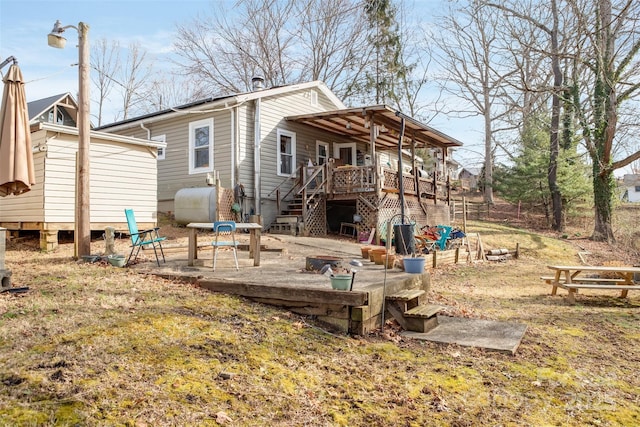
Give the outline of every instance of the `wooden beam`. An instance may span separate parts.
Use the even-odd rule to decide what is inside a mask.
[[[277,299],[279,300],[338,305],[358,306],[367,304],[368,300],[368,292],[352,291],[348,292],[329,289],[320,289],[312,287],[304,287],[304,286],[293,288],[285,286],[245,283],[241,283],[234,281],[219,279],[203,279],[198,282],[199,286],[212,291],[233,294],[251,298]]]

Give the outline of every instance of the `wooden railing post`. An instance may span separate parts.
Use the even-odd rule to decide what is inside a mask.
[[[308,202],[307,197],[307,190],[305,186],[302,191],[302,196],[301,194],[302,200],[302,219],[305,224],[306,224],[307,220],[307,206]]]
[[[433,180],[434,200],[434,204],[437,204],[438,194],[438,173],[436,169],[434,172]]]
[[[276,189],[276,206],[278,214],[278,215],[282,213],[281,207],[280,192],[280,188]]]

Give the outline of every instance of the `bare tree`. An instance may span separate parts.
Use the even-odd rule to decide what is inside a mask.
[[[547,178],[552,200],[553,222],[553,229],[560,231],[564,229],[564,220],[562,208],[562,195],[557,181],[558,171],[558,159],[560,152],[559,136],[561,109],[560,96],[563,89],[563,79],[564,73],[561,67],[561,60],[564,55],[560,48],[561,27],[562,25],[558,8],[557,0],[551,0],[549,6],[549,16],[545,17],[551,22],[545,22],[544,18],[537,17],[532,14],[533,4],[518,2],[512,5],[510,0],[500,4],[488,2],[487,5],[498,9],[504,12],[507,19],[515,19],[538,29],[549,38],[548,56],[551,61],[550,67],[552,71],[553,79],[550,132],[550,150],[548,174]],[[522,39],[516,33],[514,40]],[[518,6],[523,10],[517,10]],[[545,49],[541,45],[540,50]]]
[[[185,79],[175,75],[168,74],[152,80],[146,93],[145,99],[140,108],[142,113],[150,113],[185,104],[197,99],[204,99],[207,95],[198,85],[193,83],[190,79]]]
[[[96,114],[98,126],[102,125],[103,115],[103,111],[105,103],[113,89],[114,81],[113,76],[119,72],[120,66],[120,58],[119,53],[120,47],[117,42],[108,42],[105,38],[95,41],[92,46],[91,63],[92,67],[96,72],[91,74],[93,82],[98,91],[91,91],[95,98],[97,93],[97,114]]]
[[[579,22],[576,30],[583,38],[578,60],[586,66],[580,73],[574,73],[574,83],[578,88],[574,93],[574,106],[580,119],[583,140],[592,162],[593,185],[595,208],[595,222],[592,240],[615,241],[612,225],[612,203],[615,185],[613,172],[640,159],[640,149],[631,150],[627,156],[616,161],[613,156],[616,147],[622,143],[616,134],[621,127],[620,119],[631,121],[630,117],[620,116],[622,103],[637,102],[640,95],[640,3],[634,0],[567,0]]]
[[[322,79],[338,96],[349,97],[353,92],[352,88],[370,59],[371,49],[366,42],[366,34],[363,30],[363,9],[360,2],[353,0],[240,0],[235,6],[235,14],[227,14],[222,3],[218,4],[215,15],[211,17],[200,17],[185,25],[178,26],[176,53],[183,60],[177,65],[183,74],[189,75],[198,80],[210,93],[217,94],[236,93],[251,90],[251,79],[260,74],[270,86],[293,84],[311,79]]]
[[[373,48],[365,36],[367,30],[364,10],[359,3],[348,0],[310,0],[295,2],[295,12],[299,20],[299,41],[303,54],[300,59],[301,80],[321,80],[339,96],[343,99],[347,99],[354,94],[357,83],[372,59]]]
[[[484,120],[484,198],[487,203],[493,203],[493,168],[495,128],[494,124],[508,115],[508,111],[503,105],[507,80],[515,72],[502,66],[504,47],[502,40],[498,35],[497,30],[501,25],[497,11],[483,7],[479,2],[471,1],[469,5],[458,10],[450,10],[449,14],[437,21],[437,33],[432,37],[441,53],[437,57],[440,66],[447,73],[443,77],[445,90],[464,101],[468,107],[456,110],[450,108],[446,113],[463,117],[482,116]]]
[[[146,51],[142,50],[139,43],[133,43],[129,45],[129,52],[121,68],[120,73],[119,84],[122,88],[122,108],[123,120],[127,119],[133,108],[139,103],[144,101],[145,97],[145,86],[151,73],[151,67],[146,60]]]

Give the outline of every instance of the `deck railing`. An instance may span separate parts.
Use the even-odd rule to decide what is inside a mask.
[[[293,194],[302,195],[305,207],[319,194],[326,194],[330,197],[336,196],[343,197],[351,194],[372,193],[380,191],[385,192],[399,192],[398,172],[382,166],[335,166],[331,163],[318,166],[307,166],[303,165],[299,168],[295,185],[282,197],[279,187],[275,189],[278,207],[286,200],[292,198]],[[433,199],[444,200],[448,199],[450,192],[450,187],[448,182],[437,176],[421,177],[406,172],[402,176],[404,193],[406,194],[418,196],[423,199]]]

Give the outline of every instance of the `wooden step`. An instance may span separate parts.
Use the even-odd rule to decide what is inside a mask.
[[[385,299],[392,301],[399,301],[404,302],[412,300],[421,296],[427,293],[423,290],[419,289],[404,289],[393,294],[387,295]]]
[[[420,305],[404,313],[405,317],[417,318],[426,319],[430,318],[436,315],[445,308],[444,306],[432,304],[426,305]]]

